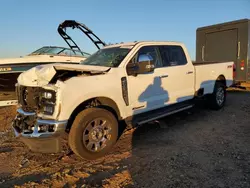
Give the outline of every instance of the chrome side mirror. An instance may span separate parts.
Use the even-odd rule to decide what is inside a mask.
[[[153,72],[155,67],[154,65],[153,58],[149,55],[145,54],[141,54],[138,59],[138,62],[134,63],[129,63],[127,67],[127,71],[128,75],[138,76],[136,75],[138,74],[142,74],[146,73]]]
[[[138,59],[138,63],[139,67],[138,74],[148,73],[150,72],[154,72],[154,68],[155,68],[154,62],[152,56],[151,56],[147,54],[141,54]]]

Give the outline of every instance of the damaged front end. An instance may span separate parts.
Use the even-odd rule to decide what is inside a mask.
[[[67,120],[59,121],[59,116],[61,111],[62,99],[61,95],[64,89],[66,81],[71,78],[81,76],[91,76],[103,74],[110,70],[110,68],[104,67],[99,67],[80,65],[50,64],[52,65],[38,66],[33,68],[21,74],[18,78],[18,84],[16,84],[16,91],[19,107],[17,111],[17,114],[12,126],[17,137],[19,137],[32,151],[46,153],[56,153],[62,151],[62,139],[66,133]]]
[[[50,90],[38,87],[29,87],[17,85],[16,87],[16,91],[20,108],[18,108],[16,117],[13,122],[12,126],[14,130],[16,137],[20,137],[21,139],[32,151],[46,153],[55,153],[60,152],[62,148],[60,138],[65,132],[67,121],[58,121],[50,119],[42,119],[38,114],[43,114],[49,116],[53,116],[57,111],[56,104],[57,94],[55,90]]]

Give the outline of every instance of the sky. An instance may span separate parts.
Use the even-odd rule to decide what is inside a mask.
[[[58,25],[65,20],[75,20],[86,25],[99,37],[107,43],[114,43],[144,40],[163,41],[177,41],[185,44],[193,60],[195,60],[196,36],[196,28],[204,26],[229,21],[246,18],[250,19],[250,0],[122,0],[52,0],[35,1],[31,0],[3,0],[0,4],[0,58],[7,58],[24,56],[32,52],[41,47],[46,45],[67,47],[67,45],[57,32]],[[69,33],[82,50],[89,53],[94,53],[97,49],[80,31],[71,30]]]

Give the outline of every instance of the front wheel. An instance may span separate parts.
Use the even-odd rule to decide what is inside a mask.
[[[215,85],[213,93],[209,96],[208,101],[208,103],[211,109],[217,110],[221,109],[224,105],[226,101],[226,88],[224,84],[220,82],[216,82]]]
[[[69,135],[69,145],[73,152],[80,157],[85,159],[92,160],[102,157],[114,146],[117,140],[118,136],[118,124],[117,120],[113,114],[109,111],[101,108],[89,108],[80,112],[76,117],[72,125]]]

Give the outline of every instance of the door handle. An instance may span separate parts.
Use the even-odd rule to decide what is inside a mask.
[[[193,71],[189,71],[187,72],[185,73],[187,74],[193,74]]]
[[[160,76],[160,78],[167,78],[169,76],[167,75],[164,75]]]

